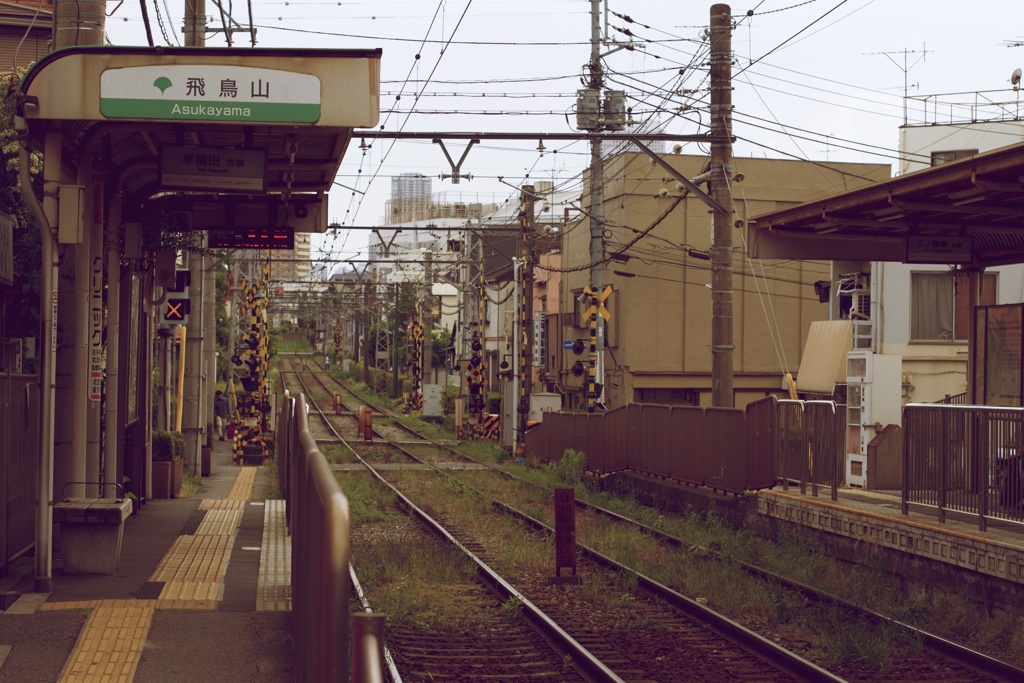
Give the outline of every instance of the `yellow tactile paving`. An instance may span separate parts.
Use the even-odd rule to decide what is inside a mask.
[[[206,512],[202,521],[195,532],[196,536],[214,535],[215,536],[233,536],[237,531],[243,514],[242,510],[211,510]]]
[[[211,499],[203,499],[197,508],[204,511],[217,510],[232,510],[243,511],[247,502],[243,500]]]
[[[152,622],[155,606],[154,601],[142,600],[93,601],[94,607],[65,666],[60,683],[129,683],[133,680],[142,650]]]
[[[291,601],[291,544],[286,528],[285,500],[267,500],[265,504],[264,525],[257,593],[257,611],[291,611]]]
[[[179,537],[150,578],[153,582],[165,582],[159,600],[194,600],[207,601],[216,600],[220,597],[223,577],[226,570],[233,541],[233,535],[196,535]]]
[[[253,467],[245,466],[240,468],[240,471],[227,497],[228,500],[249,500],[253,492],[256,474],[258,467]]]

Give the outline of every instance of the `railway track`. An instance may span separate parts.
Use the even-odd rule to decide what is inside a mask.
[[[477,564],[479,578],[499,594],[503,605],[513,604],[547,641],[556,642],[563,661],[571,660],[575,669],[590,680],[648,681],[653,680],[762,681],[839,680],[790,652],[693,602],[688,612],[660,596],[631,585],[632,573],[621,567],[619,573],[585,560],[579,570],[583,585],[551,583],[551,571],[522,565],[511,570],[515,580],[506,579],[490,567],[504,547],[548,544],[507,515],[491,515],[487,527],[497,526],[497,532],[483,533],[482,520],[469,529],[449,521],[464,503],[453,488],[428,495],[429,513],[411,500],[427,493],[422,487],[450,487],[453,482],[423,477],[417,471],[410,482],[403,471],[373,471],[380,481],[389,482],[402,507],[431,527],[431,531],[463,549]],[[474,495],[482,515],[487,515],[491,507]],[[395,661],[403,661],[402,644],[394,645]],[[603,598],[612,594],[618,596],[614,606]],[[325,426],[335,421],[329,415],[321,415]],[[442,509],[444,500],[451,500],[453,507]],[[295,376],[301,381],[306,373],[297,370]],[[676,601],[689,602],[676,594]],[[311,392],[305,381],[303,391]]]
[[[716,556],[712,550],[702,562],[730,565],[771,584],[778,589],[799,595],[809,604],[822,606],[847,618],[873,624],[875,628],[895,630],[907,644],[888,671],[881,675],[876,668],[843,662],[832,668],[846,680],[867,681],[877,680],[980,681],[999,681],[1024,680],[1024,672],[1017,668],[875,613],[867,611],[810,587],[753,566]],[[693,558],[681,550],[689,547],[686,542],[589,503],[576,501],[586,519],[579,527],[606,530],[609,524],[630,526],[642,530],[664,553],[673,553],[654,561],[655,565],[679,562],[681,553],[689,563]],[[584,545],[582,555],[600,569],[587,571],[588,580],[597,584],[606,568],[634,575],[648,593],[660,594],[662,600],[677,601],[677,606],[690,607],[685,598],[666,586],[630,568],[624,568],[609,557]],[[494,502],[496,507],[542,533],[550,534],[552,529],[541,521],[520,512],[519,508],[540,509],[550,500],[550,490],[543,490],[535,484],[518,480],[523,484],[513,506]],[[486,471],[462,471],[457,476],[461,486],[471,485],[486,499],[495,500],[500,496],[507,496],[509,473],[489,466]],[[456,451],[448,446],[429,439],[402,425],[403,435],[407,441],[411,438],[419,455],[414,455],[403,447],[396,447],[410,457],[419,458],[423,451],[433,449],[439,453],[422,461],[433,464],[453,460]],[[547,578],[526,581],[539,604],[554,613],[567,601],[559,597],[558,588],[547,586]],[[742,672],[736,680],[760,680],[750,678],[755,668]],[[319,375],[315,375],[323,392],[334,393]],[[463,530],[459,533],[465,543],[474,544],[473,536]],[[666,623],[664,619],[649,615],[642,623]],[[702,674],[691,680],[716,680]],[[561,621],[571,621],[572,609],[568,616],[560,615]],[[458,458],[484,466],[458,453]],[[713,660],[707,664],[710,669],[719,668]],[[650,680],[674,680],[657,675]],[[454,477],[455,473],[446,468],[445,475]],[[594,644],[595,650],[604,651],[600,645]],[[589,517],[603,519],[600,524]],[[618,647],[622,647],[623,641],[617,638]],[[709,564],[708,571],[717,570]]]

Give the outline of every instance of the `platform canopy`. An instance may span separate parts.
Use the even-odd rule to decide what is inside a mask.
[[[189,193],[226,194],[251,197],[258,202],[300,207],[293,222],[300,231],[324,231],[327,224],[325,201],[355,128],[375,127],[379,119],[380,50],[201,48],[74,47],[49,54],[27,73],[21,85],[20,109],[39,148],[47,128],[58,125],[64,136],[64,167],[70,170],[87,154],[102,160],[99,168],[118,181],[128,205],[137,205],[156,195],[170,192]]]
[[[748,223],[748,254],[751,258],[884,261],[946,264],[980,268],[1024,262],[1024,142],[894,178],[825,199],[801,204],[755,217]]]

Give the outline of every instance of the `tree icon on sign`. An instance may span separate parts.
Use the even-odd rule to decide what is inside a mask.
[[[161,94],[164,94],[167,89],[172,86],[172,82],[166,77],[161,76],[154,81],[153,85],[161,91]]]

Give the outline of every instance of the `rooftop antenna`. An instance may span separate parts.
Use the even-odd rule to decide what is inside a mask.
[[[1011,75],[1010,82],[1014,90],[1017,102],[1016,111],[1016,116],[1019,120],[1019,115],[1020,85],[1022,74],[1021,68],[1016,68]]]
[[[890,59],[895,65],[903,71],[904,75],[903,125],[907,125],[908,121],[907,105],[907,101],[910,85],[908,79],[909,71],[920,62],[925,60],[928,53],[934,51],[927,51],[924,42],[920,51],[906,49],[899,51],[885,52],[865,53],[871,55],[883,55]],[[892,56],[903,54],[903,62],[902,66]],[[908,56],[912,54],[919,55],[911,64]]]

